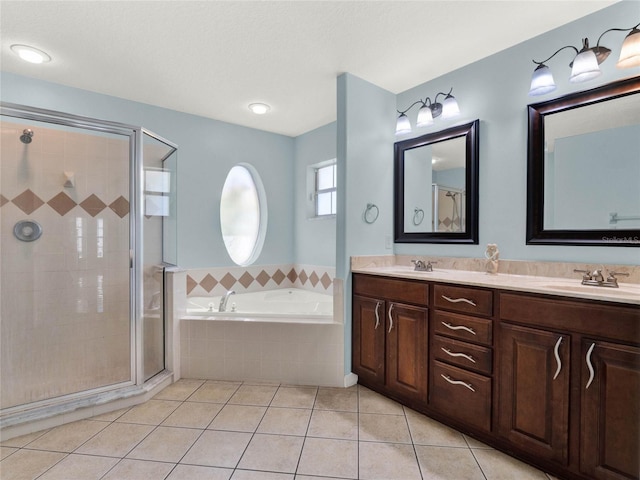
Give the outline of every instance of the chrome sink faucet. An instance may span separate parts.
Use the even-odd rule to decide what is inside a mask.
[[[227,303],[230,296],[235,294],[236,292],[232,290],[229,290],[221,297],[218,311],[221,312],[225,312],[226,310]]]
[[[582,270],[574,269],[574,272],[583,274],[581,284],[584,285],[599,286],[604,287],[619,288],[617,276],[618,275],[628,276],[628,273],[620,272],[609,272],[603,265],[601,268]]]
[[[432,264],[434,264],[438,262],[433,262],[427,261],[426,265],[423,260],[411,260],[411,261],[415,266],[414,271],[419,271],[432,272],[433,268]]]

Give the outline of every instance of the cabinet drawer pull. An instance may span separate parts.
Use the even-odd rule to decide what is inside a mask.
[[[463,357],[473,363],[476,363],[475,359],[470,355],[468,355],[464,353],[460,353],[452,352],[449,350],[441,346],[441,350],[445,352],[448,355],[452,357]]]
[[[559,348],[562,341],[562,337],[559,337],[559,338],[555,345],[554,350],[554,354],[557,364],[557,369],[554,375],[553,380],[555,380],[558,376],[562,368],[562,365],[561,360],[559,356]]]
[[[392,310],[395,304],[391,303],[388,313],[388,317],[390,321],[390,325],[389,328],[388,333],[390,333],[393,327],[393,323]]]
[[[475,392],[475,391],[471,384],[462,381],[456,380],[451,379],[448,375],[441,374],[441,377],[449,383],[455,385],[461,385],[467,388],[473,392]]]
[[[375,316],[376,320],[374,330],[378,328],[380,322],[379,315],[379,309],[381,302],[377,302],[376,304],[375,311]]]
[[[592,364],[591,359],[592,352],[595,346],[595,343],[592,343],[586,355],[586,362],[588,369],[590,373],[590,376],[586,385],[585,390],[588,389],[593,381],[595,376],[594,369]]]
[[[476,332],[472,329],[468,327],[464,326],[455,326],[450,324],[446,322],[441,322],[442,325],[451,330],[464,330],[476,336]]]
[[[441,295],[441,297],[451,303],[458,303],[462,302],[467,303],[473,306],[478,306],[473,301],[465,298],[461,298],[453,299],[444,295]]]

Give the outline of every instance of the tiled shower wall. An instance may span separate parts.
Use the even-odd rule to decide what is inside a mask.
[[[129,149],[127,139],[2,121],[0,173],[1,344],[0,407],[5,408],[129,380],[131,376],[130,354],[129,283]],[[41,238],[32,242],[19,241],[13,234],[14,224],[25,219],[38,221],[44,230]],[[31,144],[24,144],[18,139],[25,128],[33,128],[34,134]],[[65,187],[65,172],[73,172],[74,187]]]
[[[232,289],[237,293],[284,288],[299,288],[320,293],[333,294],[333,283],[336,268],[310,265],[292,264],[273,265],[244,267],[225,267],[202,269],[191,269],[187,271],[187,296],[219,296]]]

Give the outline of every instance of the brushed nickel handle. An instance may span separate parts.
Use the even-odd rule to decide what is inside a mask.
[[[391,303],[388,313],[388,317],[390,321],[390,326],[388,332],[389,333],[390,333],[393,327],[393,323],[392,310],[395,304]]]
[[[442,325],[451,330],[464,330],[476,336],[476,332],[472,329],[468,327],[464,326],[455,326],[450,324],[446,322],[441,322]]]
[[[559,348],[563,338],[561,335],[557,341],[554,348],[554,354],[557,364],[557,369],[554,375],[553,379],[555,380],[558,376],[562,368],[562,365],[561,360],[559,356]]]
[[[470,355],[463,353],[456,352],[452,352],[449,350],[441,346],[441,350],[445,352],[447,354],[452,357],[461,357],[465,358],[471,362],[476,363],[475,359]]]
[[[441,297],[451,303],[458,303],[462,302],[467,303],[473,306],[478,306],[473,301],[465,298],[458,298],[454,299],[446,296],[445,295],[441,295]]]
[[[589,388],[594,379],[595,375],[594,369],[592,364],[591,359],[592,352],[595,346],[595,343],[592,343],[586,355],[586,362],[588,369],[590,373],[590,376],[586,385],[585,390]]]
[[[473,392],[475,392],[475,391],[472,385],[468,383],[462,381],[456,380],[451,379],[448,375],[441,374],[441,377],[449,383],[455,385],[461,385],[467,388]]]
[[[376,304],[375,313],[376,321],[375,325],[374,330],[378,328],[380,322],[379,313],[378,311],[380,306],[381,302],[377,302]]]

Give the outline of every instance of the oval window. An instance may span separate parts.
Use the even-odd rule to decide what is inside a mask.
[[[220,220],[223,239],[226,248],[231,258],[237,265],[244,266],[252,264],[260,254],[264,241],[267,223],[266,208],[266,198],[261,180],[257,172],[252,166],[245,164],[240,164],[233,167],[227,176],[222,190],[220,206]]]

